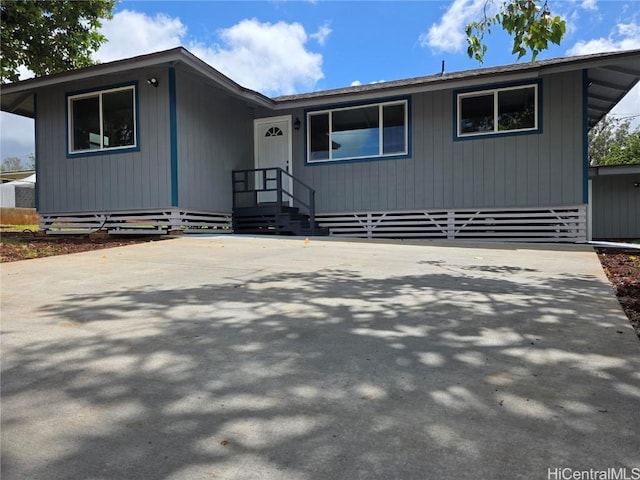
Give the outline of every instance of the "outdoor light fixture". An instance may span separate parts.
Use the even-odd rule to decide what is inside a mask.
[[[157,79],[154,77],[147,79],[147,83],[155,88],[157,88],[159,84]]]
[[[294,128],[295,130],[299,130],[301,127],[301,122],[299,118],[297,116],[294,122]]]

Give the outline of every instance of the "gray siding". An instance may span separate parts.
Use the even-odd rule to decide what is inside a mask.
[[[228,93],[204,83],[200,78],[179,70],[176,74],[178,146],[178,183],[179,207],[196,210],[218,212],[230,212],[232,208],[232,194],[231,173],[233,169],[253,168],[253,114],[245,103],[229,97]]]
[[[592,223],[592,235],[594,239],[640,239],[640,187],[634,187],[635,182],[640,183],[640,174],[631,175],[624,174],[622,175],[611,175],[599,176],[592,179]]]
[[[411,158],[316,165],[305,165],[304,128],[293,132],[293,174],[316,189],[318,212],[381,211],[425,209],[516,207],[582,204],[582,107],[581,71],[543,77],[542,94],[543,133],[538,134],[453,141],[453,92],[449,90],[416,94],[411,97]],[[166,208],[171,206],[170,118],[168,70],[131,71],[126,75],[102,77],[61,87],[41,89],[37,94],[38,165],[39,171],[39,208],[42,213],[53,213]],[[232,98],[229,94],[178,67],[176,73],[178,192],[178,207],[213,212],[231,211],[231,170],[253,167],[253,118],[290,114],[304,121],[304,110],[276,111],[253,111],[246,102]],[[106,87],[138,80],[139,151],[67,158],[65,92]],[[145,80],[151,76],[159,78],[159,88],[148,86]]]
[[[81,212],[162,208],[170,206],[169,116],[168,103],[168,79],[166,70],[131,71],[126,75],[100,77],[82,82],[37,90],[37,138],[39,209],[41,213]],[[138,152],[112,153],[91,156],[77,155],[67,159],[66,93],[83,90],[108,88],[120,84],[138,80],[138,140],[141,148]],[[158,89],[147,85],[146,79],[154,75],[159,81]]]
[[[582,204],[583,159],[582,154],[582,72],[578,71],[542,77],[542,133],[538,134],[480,138],[471,140],[453,141],[453,90],[447,90],[413,95],[411,99],[411,127],[412,157],[407,159],[366,161],[305,166],[305,149],[304,128],[293,132],[294,175],[315,188],[318,211],[323,213],[357,211],[386,211],[420,209],[515,207]],[[290,114],[304,121],[304,110],[298,109],[276,114]],[[261,111],[259,116],[271,116],[271,112]]]

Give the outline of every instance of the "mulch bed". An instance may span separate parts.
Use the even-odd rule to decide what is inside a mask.
[[[87,236],[36,236],[32,233],[16,232],[3,232],[0,237],[0,262],[10,262],[35,258],[83,252],[160,240],[159,238],[139,237],[113,237],[92,239]]]
[[[598,256],[605,272],[615,291],[618,299],[621,305],[637,334],[640,338],[640,250],[628,249],[603,249],[597,249]]]

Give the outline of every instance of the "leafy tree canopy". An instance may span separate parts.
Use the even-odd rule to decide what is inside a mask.
[[[631,130],[630,120],[619,119],[606,115],[598,124],[593,127],[589,133],[589,151],[590,165],[594,166],[632,164],[640,164],[640,129]]]
[[[640,130],[637,130],[629,135],[623,144],[613,146],[611,150],[605,159],[605,165],[640,164]]]
[[[8,157],[4,159],[0,165],[0,171],[5,172],[17,171],[32,170],[35,168],[35,158],[33,154],[30,154],[25,162],[22,158],[16,157]]]
[[[2,83],[17,81],[19,77],[18,67],[24,66],[39,76],[92,65],[91,53],[97,50],[107,39],[97,31],[103,18],[111,18],[116,0],[90,0],[72,1],[50,0],[11,0],[0,3],[0,21],[2,25],[0,40],[0,52],[1,64],[0,79]]]
[[[531,60],[534,61],[539,53],[548,48],[549,42],[559,45],[566,31],[566,22],[558,16],[553,16],[550,11],[547,0],[507,0],[499,5],[497,13],[493,15],[488,15],[488,10],[493,10],[494,0],[485,0],[483,19],[478,22],[472,22],[466,26],[466,33],[468,45],[467,51],[469,58],[474,58],[482,65],[487,48],[484,42],[484,33],[491,33],[492,27],[499,26],[513,38],[512,54],[517,54],[519,60],[529,52],[531,53]]]

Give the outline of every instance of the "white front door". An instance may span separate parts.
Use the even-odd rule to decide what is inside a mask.
[[[281,116],[254,120],[255,169],[278,167],[291,174],[292,147],[291,142],[291,116]],[[277,202],[276,192],[264,192],[258,194],[258,203]],[[291,178],[283,174],[283,189],[293,195]],[[262,185],[261,172],[257,172],[256,177],[256,186]],[[268,181],[267,188],[276,188],[276,180]],[[291,198],[284,194],[282,201],[286,204],[291,204]],[[275,178],[275,172],[269,172],[270,178]]]

